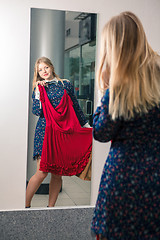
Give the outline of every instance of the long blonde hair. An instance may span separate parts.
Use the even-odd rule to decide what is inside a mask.
[[[139,19],[132,12],[124,12],[114,17],[105,25],[102,34],[101,61],[98,73],[98,77],[99,85],[103,91],[109,88],[110,99],[109,102],[109,112],[113,120],[119,117],[128,120],[134,117],[135,113],[145,113],[154,106],[159,105],[160,99],[160,56],[152,50],[148,43],[143,27]]]
[[[40,57],[42,58],[38,58],[35,63],[34,71],[33,84],[33,89],[35,88],[36,84],[36,82],[42,80],[42,79],[39,74],[38,69],[40,63],[44,63],[50,67],[51,67],[54,78],[55,77],[63,83],[63,80],[59,78],[59,77],[55,72],[54,67],[51,61],[51,60],[46,57]]]

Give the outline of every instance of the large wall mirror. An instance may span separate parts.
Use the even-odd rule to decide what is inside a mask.
[[[96,44],[96,31],[97,15],[92,13],[84,12],[63,11],[33,8],[31,8],[30,47],[30,83],[29,110],[28,145],[27,170],[27,177],[26,181],[27,183],[36,170],[36,161],[33,161],[33,150],[34,132],[37,120],[37,117],[32,114],[32,83],[34,71],[34,65],[37,58],[44,56],[50,59],[54,65],[55,71],[62,79],[68,79],[72,84],[74,88],[74,92],[78,100],[80,106],[90,125],[92,126],[92,120],[94,97],[95,66]],[[64,206],[77,206],[90,205],[91,182],[82,180],[75,176],[69,177],[64,175],[63,179],[62,188],[55,206],[59,207]],[[32,202],[32,207],[36,208],[43,207],[47,207],[48,201],[48,194],[50,175],[48,175],[34,196]]]

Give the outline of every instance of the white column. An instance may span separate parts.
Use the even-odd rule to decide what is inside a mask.
[[[52,62],[55,68],[55,72],[62,78],[64,73],[64,45],[65,23],[65,12],[56,10],[37,9],[33,8],[31,11],[31,20],[30,43],[30,85],[29,108],[29,118],[28,147],[27,180],[29,180],[36,170],[36,161],[33,161],[33,149],[34,133],[37,120],[37,117],[32,114],[32,101],[31,97],[32,93],[32,84],[34,69],[35,61],[40,57],[44,56],[49,58]],[[44,183],[49,183],[49,178],[47,177]]]

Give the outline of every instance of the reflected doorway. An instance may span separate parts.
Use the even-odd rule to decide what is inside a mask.
[[[95,40],[88,43],[81,45],[69,50],[65,51],[65,69],[64,74],[65,78],[70,79],[74,87],[76,96],[83,111],[90,125],[92,126],[93,105],[94,101],[94,92],[95,70],[95,60],[96,46],[96,42]]]

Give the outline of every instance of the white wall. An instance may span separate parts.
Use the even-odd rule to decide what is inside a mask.
[[[0,29],[1,33],[0,42],[0,69],[1,67],[0,76],[1,85],[0,92],[0,107],[1,111],[0,124],[0,210],[11,209],[24,209],[25,195],[26,168],[27,154],[28,108],[29,80],[29,76],[30,22],[30,8],[33,7],[53,9],[94,12],[99,14],[98,29],[98,48],[97,61],[98,63],[99,45],[99,41],[100,33],[106,21],[112,16],[126,10],[131,10],[139,16],[144,26],[148,38],[151,45],[156,51],[160,52],[160,34],[159,30],[160,18],[160,0],[112,0],[101,0],[94,2],[90,0],[60,0],[38,0],[6,0],[0,2]],[[100,176],[109,146],[108,144],[100,144],[94,141],[93,158],[92,195],[92,200],[91,204],[94,205],[96,199]],[[96,88],[96,102],[98,100]]]

